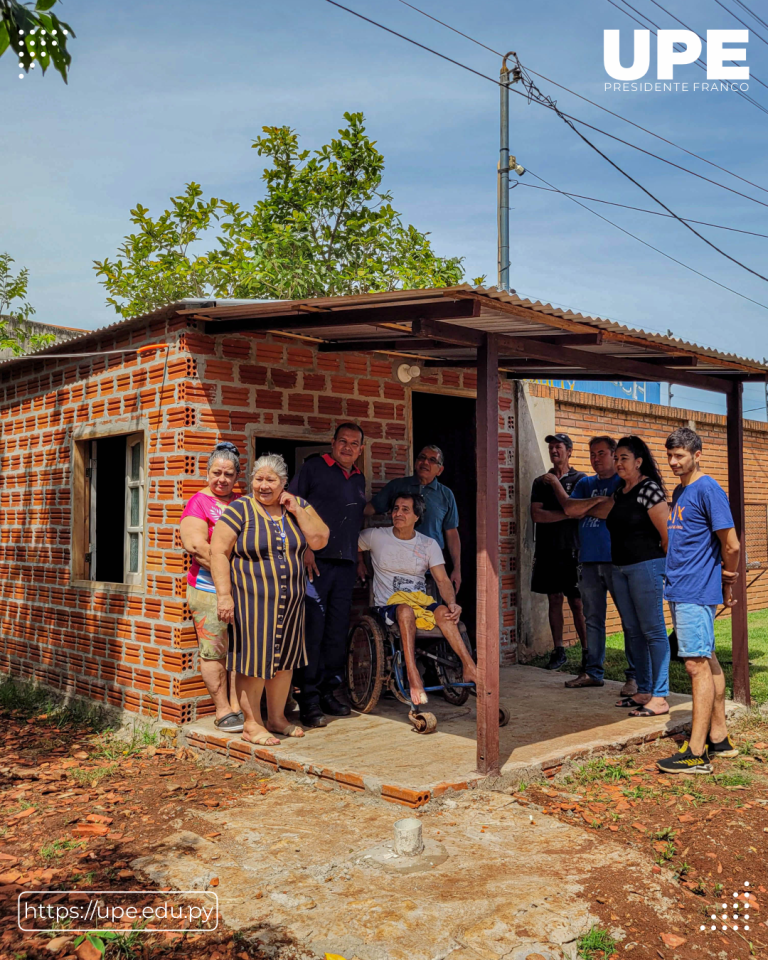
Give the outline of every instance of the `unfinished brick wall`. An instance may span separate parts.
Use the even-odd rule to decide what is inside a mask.
[[[670,497],[677,481],[669,469],[664,445],[668,435],[679,426],[690,426],[702,436],[704,447],[702,466],[728,491],[726,425],[724,416],[621,399],[573,392],[532,383],[530,389],[535,395],[555,398],[556,430],[567,433],[574,440],[574,451],[571,462],[577,468],[590,473],[588,442],[594,435],[607,434],[619,439],[623,435],[637,434],[647,442],[658,463]],[[744,420],[744,437],[745,499],[747,503],[768,504],[768,424],[759,421]],[[757,581],[758,569],[748,571],[747,584],[754,583],[748,590],[748,605],[751,610],[768,608],[768,571]],[[608,631],[615,632],[622,630],[618,615],[611,603],[609,608]],[[569,621],[571,636],[575,636]]]
[[[408,390],[393,381],[391,363],[366,354],[321,354],[306,340],[262,334],[206,337],[196,323],[168,310],[79,342],[77,352],[111,350],[162,342],[170,349],[148,356],[93,357],[79,362],[51,359],[17,363],[0,372],[1,457],[0,490],[0,670],[116,706],[181,724],[214,710],[197,669],[197,641],[185,600],[188,560],[181,548],[178,525],[185,501],[204,485],[206,455],[220,438],[231,440],[249,455],[255,435],[326,441],[342,420],[359,421],[369,441],[367,469],[373,492],[410,469]],[[118,426],[127,433],[136,429],[137,417],[146,426],[145,585],[135,588],[72,579],[73,489],[72,453],[75,430],[84,426]],[[436,388],[475,390],[475,371],[429,369],[421,381]]]

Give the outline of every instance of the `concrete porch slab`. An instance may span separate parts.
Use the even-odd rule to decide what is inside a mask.
[[[524,665],[501,669],[501,702],[511,713],[510,723],[500,731],[501,777],[491,783],[476,772],[475,737],[476,710],[473,696],[463,707],[454,707],[433,694],[429,707],[438,719],[438,731],[428,736],[415,734],[407,718],[407,708],[395,700],[381,699],[375,713],[330,721],[327,728],[309,731],[303,739],[284,739],[280,747],[254,747],[235,735],[226,735],[215,729],[212,717],[184,726],[183,741],[194,749],[212,751],[238,762],[256,761],[272,768],[308,774],[354,791],[371,793],[416,808],[451,789],[460,790],[482,783],[497,789],[540,776],[554,776],[567,762],[680,732],[691,721],[690,696],[670,694],[671,714],[656,718],[633,718],[614,706],[621,684],[607,680],[603,688],[565,689],[566,675]]]

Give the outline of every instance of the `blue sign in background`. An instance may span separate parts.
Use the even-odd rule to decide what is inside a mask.
[[[656,382],[610,381],[549,380],[533,380],[533,382],[558,388],[644,402],[660,404],[660,384]]]

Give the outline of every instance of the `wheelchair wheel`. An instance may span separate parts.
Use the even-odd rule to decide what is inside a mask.
[[[471,687],[456,687],[452,685],[463,681],[463,677],[461,661],[446,640],[441,640],[434,648],[435,654],[442,660],[450,660],[450,665],[436,661],[435,667],[439,681],[443,688],[442,695],[446,701],[454,705],[462,705],[467,701]],[[471,645],[464,623],[459,623],[459,629],[463,640],[471,655]]]
[[[380,624],[372,617],[367,615],[360,618],[350,631],[348,642],[347,667],[347,684],[351,703],[354,709],[362,713],[372,712],[380,697],[385,679],[384,631]]]
[[[411,711],[409,714],[409,719],[414,728],[414,731],[420,734],[428,734],[434,732],[437,728],[437,719],[432,713],[426,712],[419,712]]]

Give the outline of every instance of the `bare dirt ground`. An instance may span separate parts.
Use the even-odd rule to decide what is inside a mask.
[[[768,766],[768,718],[750,714],[735,733],[743,755],[717,764],[718,777],[659,777],[653,762],[676,746],[669,739],[583,765],[566,779],[530,784],[512,794],[469,791],[439,800],[418,812],[431,848],[445,853],[423,872],[407,874],[373,863],[367,853],[391,837],[392,821],[413,812],[291,775],[206,765],[185,750],[175,751],[146,731],[121,741],[68,714],[42,714],[23,707],[0,712],[0,959],[97,958],[63,928],[52,934],[22,934],[17,925],[17,893],[27,890],[141,890],[141,904],[161,901],[163,888],[217,891],[222,921],[215,932],[142,934],[126,926],[120,937],[106,942],[106,957],[211,958],[322,957],[325,952],[362,960],[471,960],[630,957],[634,960],[768,957]],[[742,917],[749,902],[752,918],[712,932],[712,912],[720,918],[725,901],[731,915],[736,891]]]

